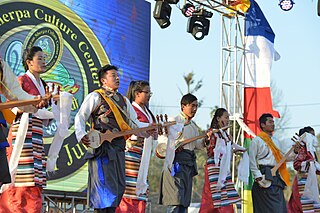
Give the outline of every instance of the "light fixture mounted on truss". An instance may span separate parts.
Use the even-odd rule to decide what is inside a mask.
[[[213,13],[204,9],[205,8],[201,8],[197,10],[195,10],[192,14],[192,16],[188,19],[187,30],[188,33],[191,33],[196,40],[201,40],[209,33],[210,21],[210,20],[206,18],[211,18],[213,15]]]
[[[170,22],[171,10],[172,10],[170,5],[168,4],[176,4],[180,1],[178,0],[156,0],[156,2],[155,7],[153,12],[153,16],[156,20],[159,25],[162,29],[166,28],[172,23]]]

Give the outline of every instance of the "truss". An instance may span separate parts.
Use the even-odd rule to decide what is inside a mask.
[[[235,10],[228,5],[238,0],[222,0],[218,1],[214,0],[209,1],[189,0],[195,5],[202,6],[208,10],[219,13],[221,17],[221,52],[220,75],[220,107],[227,109],[230,114],[230,120],[232,123],[232,128],[229,133],[233,136],[233,141],[238,144],[243,145],[244,141],[244,132],[242,128],[243,124],[238,123],[239,119],[243,115],[244,103],[244,59],[245,46],[244,29],[245,17],[244,13]],[[243,194],[243,186],[239,184],[238,180],[235,177],[235,168],[237,163],[235,158],[233,155],[232,177],[238,188],[241,188],[241,194]]]

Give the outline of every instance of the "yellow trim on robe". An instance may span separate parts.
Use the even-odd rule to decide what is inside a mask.
[[[275,158],[277,163],[282,159],[282,156],[279,149],[277,148],[272,140],[268,134],[263,131],[261,131],[258,135],[268,146],[271,150]],[[290,179],[290,175],[286,167],[286,162],[285,162],[280,166],[279,171],[282,178],[288,187],[289,186],[291,185]]]
[[[120,128],[121,131],[131,130],[131,128],[124,120],[121,114],[120,113],[119,109],[117,107],[109,97],[107,97],[103,88],[101,88],[94,91],[97,92],[102,96],[109,106],[113,113],[115,117],[117,123]],[[131,136],[125,136],[125,139],[127,139]]]

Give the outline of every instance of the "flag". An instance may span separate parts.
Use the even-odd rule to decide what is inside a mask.
[[[278,57],[274,49],[274,41],[275,35],[269,24],[257,3],[253,0],[252,0],[251,5],[246,16],[246,24],[245,35],[246,39],[245,50],[245,69],[244,80],[245,84],[244,95],[244,121],[252,131],[256,134],[260,131],[258,119],[263,113],[270,113],[275,117],[281,117],[277,111],[273,110],[270,86],[270,74],[272,62],[275,57]]]
[[[258,118],[264,113],[270,113],[275,117],[281,117],[277,111],[273,110],[270,86],[271,81],[270,75],[271,67],[273,59],[280,59],[274,48],[274,43],[275,35],[259,6],[254,0],[251,0],[250,7],[246,13],[245,28],[245,36],[246,40],[245,49],[245,66],[244,81],[245,85],[244,92],[244,121],[249,128],[257,135],[260,131]],[[252,212],[251,188],[253,183],[251,176],[251,184],[245,185],[244,188],[244,212],[248,213]],[[249,147],[252,138],[247,134],[245,134],[245,148]]]
[[[229,1],[224,0],[223,3],[227,4],[232,8],[235,10],[245,12],[243,13],[247,12],[248,8],[250,8],[250,0],[227,0]]]

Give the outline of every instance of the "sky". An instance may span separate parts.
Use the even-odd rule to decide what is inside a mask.
[[[278,5],[279,1],[275,0],[256,0],[276,35],[274,45],[281,57],[279,61],[273,62],[271,73],[271,80],[275,86],[277,92],[282,94],[277,96],[279,100],[274,104],[280,113],[288,109],[285,117],[286,123],[282,128],[284,137],[291,138],[300,128],[311,125],[315,128],[316,133],[320,133],[320,87],[320,18],[317,14],[317,0],[296,0],[293,8],[289,11],[282,11]],[[214,106],[219,106],[220,98],[219,88],[221,52],[221,21],[220,14],[215,12],[210,21],[209,35],[199,41],[195,40],[191,34],[186,31],[188,18],[184,17],[179,9],[184,1],[180,1],[177,5],[172,5],[171,24],[167,29],[161,29],[151,14],[151,44],[150,67],[150,83],[153,94],[150,103],[150,107],[155,114],[162,113],[173,117],[180,112],[180,100],[182,96],[180,90],[186,93],[187,87],[182,75],[193,72],[195,81],[202,80],[204,85],[195,94],[198,98],[203,100],[203,106],[199,108],[194,119],[201,128],[206,129],[211,121],[210,112]],[[155,1],[149,0],[152,12],[154,8]]]

